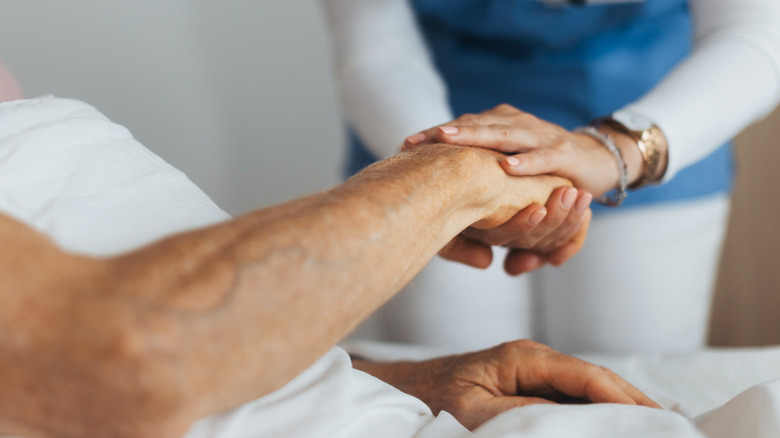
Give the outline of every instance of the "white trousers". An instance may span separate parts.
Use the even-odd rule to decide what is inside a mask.
[[[705,346],[714,282],[728,218],[729,198],[724,194],[699,200],[620,210],[601,215],[592,222],[586,244],[578,254],[561,267],[547,267],[519,277],[509,277],[502,269],[503,251],[496,251],[493,266],[486,270],[475,269],[437,257],[403,290],[358,330],[355,336],[435,346],[441,351],[459,352],[488,347],[511,339],[530,338],[565,352],[640,352],[692,350]]]

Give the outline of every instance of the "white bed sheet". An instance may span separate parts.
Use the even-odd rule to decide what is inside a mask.
[[[699,432],[712,437],[780,437],[780,347],[709,349],[702,351],[682,353],[609,355],[605,354],[579,354],[580,358],[610,368],[652,397],[668,411],[678,414],[696,426]],[[378,360],[398,360],[403,359],[420,360],[447,353],[433,348],[371,341],[351,340],[341,343],[349,351]],[[611,421],[599,425],[599,419],[612,408],[594,405],[595,410],[588,411],[595,436],[677,436],[664,434],[663,429],[654,434],[654,428],[633,431],[630,435],[622,435],[613,430]],[[541,406],[531,412],[532,416],[547,415],[556,418],[558,409]],[[582,409],[582,406],[565,407],[567,416]],[[501,418],[493,421],[513,425],[513,420]],[[580,436],[572,432],[549,436]],[[648,419],[637,421],[640,425],[656,421]],[[568,421],[560,419],[560,425],[565,425]],[[602,409],[606,412],[595,412]]]
[[[511,437],[542,438],[587,437],[780,437],[780,381],[776,380],[780,372],[780,348],[715,350],[670,355],[581,355],[586,359],[613,369],[653,397],[664,406],[665,410],[609,404],[556,406],[540,405],[515,409],[498,416],[472,433],[461,426],[446,412],[434,417],[425,405],[364,373],[351,369],[348,355],[337,347],[297,379],[279,391],[221,415],[202,420],[193,427],[186,438],[225,437],[343,437],[488,438]],[[404,346],[353,342],[349,349],[376,359],[416,359],[431,356],[430,350]]]
[[[661,402],[668,410],[611,405],[563,406],[538,406],[515,409],[499,416],[471,434],[446,412],[434,417],[422,402],[352,368],[343,349],[336,347],[280,391],[194,424],[186,438],[291,437],[401,437],[433,438],[562,437],[780,437],[780,382],[780,348],[711,351],[686,354],[617,356],[583,355],[585,359],[608,366]],[[77,101],[48,97],[0,104],[0,210],[35,227],[72,252],[99,255],[120,253],[171,233],[224,220],[228,216],[180,172],[140,145],[125,128],[114,124],[89,105]],[[349,348],[377,358],[419,358],[436,353],[432,350],[372,343],[353,343]]]

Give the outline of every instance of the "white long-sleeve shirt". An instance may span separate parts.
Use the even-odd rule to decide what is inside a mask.
[[[665,132],[669,145],[669,163],[665,179],[669,180],[679,171],[703,158],[752,123],[766,116],[780,102],[780,0],[689,0],[694,28],[694,47],[692,53],[647,94],[624,108],[650,118]],[[396,153],[404,137],[450,120],[453,115],[447,99],[446,85],[434,66],[407,0],[322,0],[332,40],[335,76],[345,116],[369,149],[380,158]]]

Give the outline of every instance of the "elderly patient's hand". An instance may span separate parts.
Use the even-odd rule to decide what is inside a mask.
[[[508,343],[483,351],[439,358],[421,362],[378,363],[355,361],[354,366],[379,378],[407,393],[422,399],[436,415],[441,409],[451,413],[466,427],[473,429],[500,413],[512,408],[534,404],[575,403],[617,403],[661,408],[658,404],[610,370],[583,361],[557,352],[546,346],[526,340]]]

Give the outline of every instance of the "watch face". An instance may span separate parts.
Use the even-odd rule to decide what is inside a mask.
[[[618,111],[612,114],[612,118],[625,126],[632,131],[645,131],[651,129],[653,126],[653,122],[647,118],[638,114],[627,111]]]

